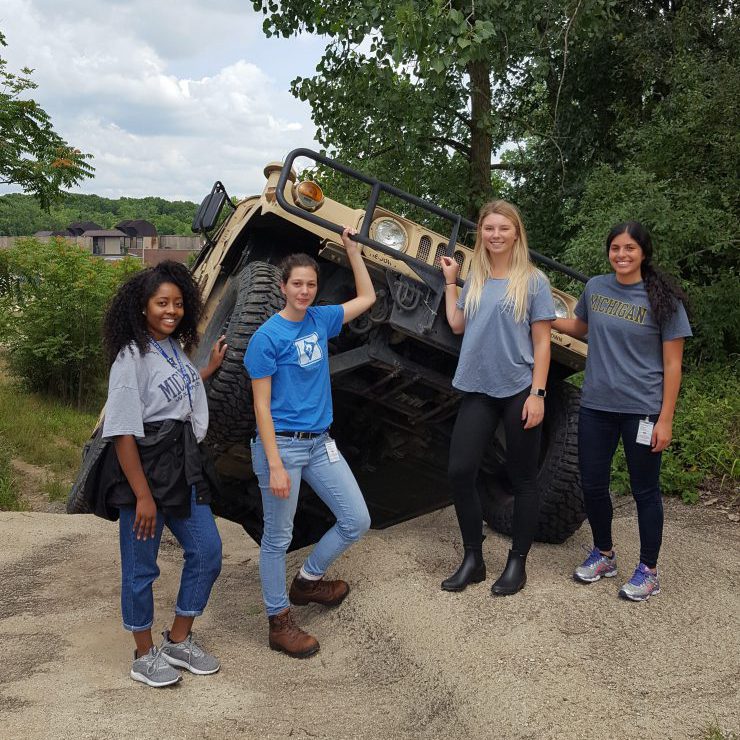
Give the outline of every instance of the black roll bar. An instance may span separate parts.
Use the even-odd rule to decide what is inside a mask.
[[[370,186],[371,190],[364,209],[364,217],[359,233],[352,238],[358,242],[405,263],[426,283],[435,290],[443,279],[441,271],[423,261],[392,249],[369,236],[370,225],[381,193],[386,193],[444,219],[451,223],[451,234],[445,252],[446,256],[453,257],[461,225],[467,231],[475,232],[478,226],[472,221],[436,205],[355,170],[339,162],[307,148],[298,148],[288,154],[281,170],[276,190],[277,202],[285,211],[340,235],[343,230],[341,226],[288,202],[284,194],[295,158],[305,157]],[[530,249],[530,255],[534,261],[556,270],[584,283],[588,280],[587,276],[535,251]],[[458,284],[462,286],[462,282],[458,277]]]

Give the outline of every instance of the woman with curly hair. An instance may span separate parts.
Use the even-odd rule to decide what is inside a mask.
[[[177,683],[181,677],[175,667],[182,667],[196,674],[216,673],[221,664],[194,642],[191,629],[195,617],[202,613],[221,567],[221,541],[209,505],[210,497],[198,444],[205,436],[208,424],[208,406],[203,382],[220,366],[227,346],[220,339],[213,348],[207,367],[198,372],[185,355],[198,341],[196,328],[203,309],[198,290],[187,268],[168,260],[136,274],[120,287],[108,310],[104,322],[104,343],[111,366],[102,437],[112,440],[119,468],[116,484],[107,489],[107,504],[120,513],[119,535],[122,573],[121,602],[124,628],[133,633],[136,649],[130,676],[154,688]],[[159,574],[157,558],[162,531],[166,524],[184,548],[184,562],[174,619],[159,648],[152,643],[153,583]]]
[[[660,592],[657,561],[662,540],[663,510],[659,480],[662,452],[671,442],[673,417],[680,386],[684,339],[692,335],[685,308],[686,294],[652,263],[653,249],[649,232],[635,220],[614,225],[606,239],[606,253],[614,272],[589,279],[575,310],[576,318],[554,320],[553,328],[580,339],[588,333],[588,353],[579,419],[579,462],[585,506],[595,542],[586,560],[574,570],[574,579],[588,584],[618,574],[611,530],[613,512],[609,486],[612,459],[621,436],[629,472],[632,494],[636,502],[640,540],[640,560],[630,580],[620,588],[620,597],[641,602]]]

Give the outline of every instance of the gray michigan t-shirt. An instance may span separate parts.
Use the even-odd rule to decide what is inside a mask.
[[[594,277],[588,281],[575,309],[576,316],[588,324],[588,354],[581,403],[584,407],[604,411],[639,414],[660,414],[663,397],[663,342],[692,335],[685,308],[680,302],[675,312],[662,328],[658,326],[652,314],[644,282],[628,285],[620,284],[613,273]]]
[[[197,370],[188,360],[179,344],[173,341],[184,369],[191,381],[192,414],[186,386],[177,361],[172,367],[154,346],[150,346],[147,352],[142,356],[134,343],[120,351],[110,370],[108,397],[105,409],[103,438],[125,435],[144,437],[143,423],[161,421],[169,419],[183,421],[190,418],[196,439],[200,441],[204,438],[208,427],[208,407],[204,386]],[[173,359],[173,350],[168,340],[159,343],[167,355]]]
[[[534,356],[530,325],[537,321],[554,319],[556,315],[549,283],[545,275],[538,272],[536,278],[531,279],[526,314],[523,322],[515,322],[512,305],[504,301],[509,279],[487,279],[484,285],[478,310],[466,318],[465,327],[458,365],[451,385],[460,391],[484,393],[495,398],[503,398],[515,395],[531,385]],[[469,287],[469,281],[466,281],[456,305],[462,311]]]

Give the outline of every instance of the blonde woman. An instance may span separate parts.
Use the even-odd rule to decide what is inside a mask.
[[[520,591],[526,583],[525,561],[535,533],[539,507],[536,476],[550,356],[550,328],[555,312],[548,280],[530,261],[526,232],[518,209],[507,201],[496,200],[480,208],[476,241],[470,270],[459,298],[455,285],[460,266],[448,256],[441,259],[446,285],[446,316],[453,333],[464,335],[453,385],[463,396],[452,435],[448,474],[464,548],[464,559],[456,572],[442,583],[442,590],[461,591],[469,584],[482,582],[487,576],[482,554],[482,512],[476,484],[481,461],[498,425],[502,420],[506,438],[507,469],[515,497],[513,521],[513,540],[505,570],[492,586],[492,595],[509,595]]]

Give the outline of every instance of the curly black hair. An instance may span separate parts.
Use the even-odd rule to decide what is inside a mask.
[[[203,311],[203,307],[198,287],[189,271],[184,265],[170,260],[166,260],[153,267],[148,268],[137,273],[121,285],[107,310],[103,325],[103,342],[109,365],[114,362],[120,351],[134,342],[143,355],[148,349],[150,338],[147,329],[146,319],[143,312],[150,298],[163,283],[172,283],[179,288],[183,296],[184,316],[171,336],[183,344],[187,353],[198,343],[197,327]]]
[[[685,309],[690,316],[690,311],[687,295],[672,276],[655,267],[652,261],[653,255],[652,240],[649,231],[638,221],[628,221],[615,225],[609,232],[606,242],[606,252],[608,257],[612,241],[621,234],[626,233],[639,244],[643,252],[644,259],[641,265],[641,274],[648,297],[649,304],[658,325],[662,327],[673,315],[679,302],[683,303]]]

